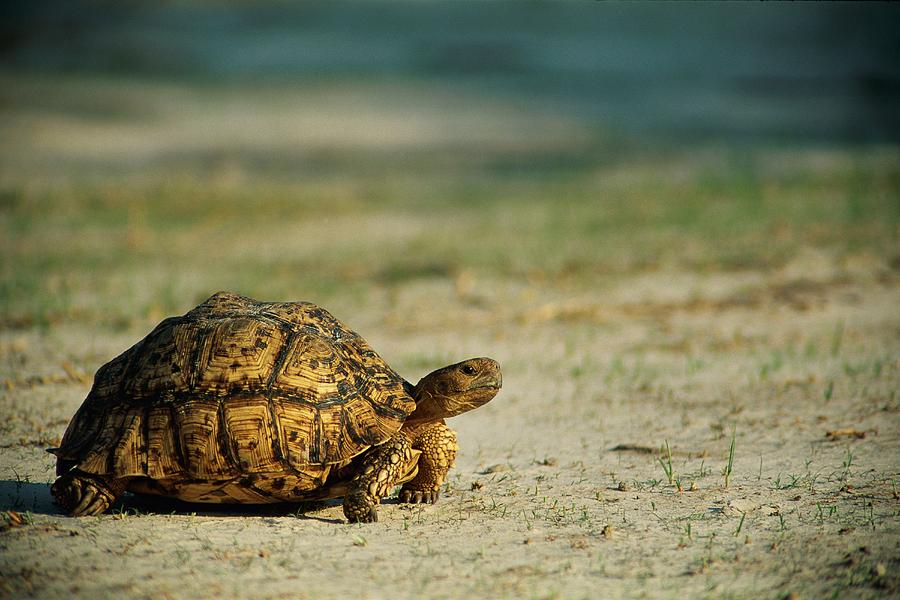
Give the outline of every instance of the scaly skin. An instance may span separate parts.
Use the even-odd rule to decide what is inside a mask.
[[[377,507],[380,502],[402,478],[413,458],[412,444],[405,435],[397,434],[387,442],[372,449],[362,461],[359,471],[352,479],[349,491],[344,497],[343,510],[349,522],[377,522]]]
[[[418,462],[419,470],[417,476],[402,487],[399,501],[407,503],[424,503],[433,504],[438,500],[441,486],[454,463],[458,447],[455,432],[441,421],[424,429],[417,435],[413,443],[413,448],[423,451]]]
[[[65,474],[58,478],[51,488],[51,492],[59,506],[72,516],[88,516],[101,514],[110,508],[123,493],[126,486],[125,479],[107,478],[85,474],[75,470]]]

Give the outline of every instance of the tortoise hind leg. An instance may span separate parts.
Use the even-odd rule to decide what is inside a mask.
[[[122,479],[107,478],[100,476],[86,474],[79,471],[73,470],[59,477],[51,487],[51,492],[57,504],[72,516],[87,516],[100,514],[108,510],[123,493],[126,485]]]

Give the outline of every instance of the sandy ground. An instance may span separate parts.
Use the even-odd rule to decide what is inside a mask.
[[[377,524],[346,525],[339,503],[230,511],[128,498],[109,515],[76,519],[61,516],[48,495],[55,461],[43,449],[56,442],[89,388],[89,372],[142,336],[139,330],[97,337],[90,327],[70,323],[46,330],[5,330],[0,335],[4,380],[0,398],[4,412],[0,435],[0,508],[5,511],[0,542],[0,593],[5,597],[253,598],[654,597],[888,597],[900,593],[900,526],[898,522],[900,469],[898,276],[888,263],[872,256],[839,265],[826,254],[807,252],[776,271],[738,275],[671,272],[627,275],[600,293],[530,303],[527,311],[492,301],[489,281],[455,282],[468,293],[449,309],[426,302],[429,298],[454,296],[453,282],[425,281],[405,287],[404,296],[373,303],[365,314],[340,316],[363,333],[388,360],[420,364],[401,370],[411,380],[447,360],[487,354],[503,363],[505,388],[490,405],[450,422],[459,432],[461,451],[444,495],[437,506],[411,507],[386,499]],[[467,316],[454,326],[443,321],[447,314]],[[725,479],[732,439],[734,446],[731,475]],[[395,317],[417,306],[412,321]]]
[[[238,90],[225,86],[5,77],[0,161],[0,596],[11,598],[373,598],[874,598],[900,595],[900,264],[897,148],[801,150],[617,144],[558,110],[530,112],[511,99],[428,92],[420,84],[386,92],[376,82],[309,89]],[[505,388],[489,405],[452,420],[462,450],[438,505],[406,507],[388,498],[375,525],[347,525],[339,504],[221,510],[127,497],[108,515],[74,519],[60,514],[48,495],[55,462],[49,453],[84,398],[96,369],[141,338],[164,316],[182,312],[221,288],[269,300],[316,300],[365,337],[391,365],[413,382],[432,369],[472,356],[491,356],[502,364]]]

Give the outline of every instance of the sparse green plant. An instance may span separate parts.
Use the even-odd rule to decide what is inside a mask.
[[[736,426],[733,426],[727,464],[723,470],[724,480],[724,488],[729,488],[730,480],[733,470],[733,466],[736,438]]]
[[[840,478],[841,481],[845,481],[850,474],[850,470],[853,463],[853,453],[849,445],[846,450],[845,458],[842,463],[843,472]]]
[[[531,530],[533,525],[533,519],[531,520],[530,521],[524,509],[521,511],[521,515],[525,524],[526,528],[526,529]]]
[[[831,338],[830,352],[832,357],[836,357],[840,351],[843,339],[844,329],[844,320],[839,320],[836,325]]]
[[[833,395],[834,385],[833,380],[829,380],[824,391],[824,399],[826,402],[830,401]]]
[[[701,462],[698,473],[698,478],[702,478],[708,476],[712,472],[712,468],[705,466],[705,459],[701,459]]]
[[[746,515],[746,513],[742,511],[740,521],[734,533],[733,534],[734,537],[738,537],[740,534],[743,527]]]
[[[784,366],[784,356],[782,352],[774,350],[770,358],[760,366],[759,373],[760,379],[764,380],[768,378],[769,374],[779,370]]]
[[[859,363],[855,364],[848,360],[844,360],[842,366],[843,371],[848,377],[855,378],[866,370],[866,363],[864,362]]]
[[[700,371],[704,365],[704,361],[698,357],[691,357],[687,358],[686,371],[688,375],[692,375]]]
[[[587,367],[583,364],[574,364],[570,369],[570,375],[572,379],[577,379],[587,372]]]
[[[838,511],[837,506],[833,505],[825,506],[820,502],[816,502],[816,512],[815,519],[821,524],[823,524],[827,518],[831,518],[836,516]]]
[[[705,554],[700,560],[700,570],[703,571],[707,570],[714,561],[713,554],[713,549],[716,537],[716,533],[714,532],[709,535],[705,548]]]
[[[658,461],[662,467],[666,475],[668,483],[671,485],[674,481],[674,472],[671,458],[671,451],[667,440],[665,440],[665,455],[661,454],[658,458]]]

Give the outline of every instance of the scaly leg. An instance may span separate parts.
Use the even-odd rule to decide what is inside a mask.
[[[449,470],[453,466],[458,448],[455,432],[443,423],[438,423],[421,433],[413,443],[413,447],[422,451],[422,455],[419,459],[419,470],[417,476],[402,487],[400,495],[401,502],[412,503],[435,503],[439,497],[440,488],[446,477]]]
[[[374,448],[362,459],[359,470],[350,483],[349,492],[344,496],[343,511],[349,522],[377,522],[377,505],[403,477],[407,473],[414,454],[409,440],[403,434],[397,434],[387,442]]]
[[[50,488],[57,504],[72,516],[85,516],[98,515],[109,509],[124,492],[126,485],[123,480],[87,474],[74,470],[59,477]]]

